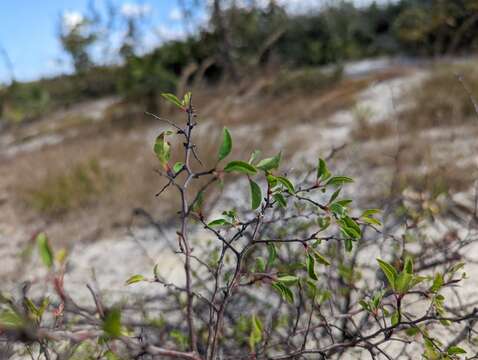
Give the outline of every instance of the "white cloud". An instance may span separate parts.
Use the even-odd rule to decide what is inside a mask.
[[[65,11],[62,16],[62,24],[65,30],[71,30],[75,28],[83,22],[85,18],[84,17],[80,12],[74,11]]]
[[[187,35],[185,31],[185,30],[180,27],[174,27],[163,25],[159,25],[155,30],[156,33],[162,41],[168,41],[173,40],[184,39]]]
[[[152,6],[148,4],[142,4],[128,3],[124,3],[121,8],[121,12],[124,16],[129,17],[138,17],[145,16],[151,13],[152,9]]]
[[[175,21],[179,21],[183,19],[183,14],[179,8],[174,8],[170,11],[169,15],[169,19]]]

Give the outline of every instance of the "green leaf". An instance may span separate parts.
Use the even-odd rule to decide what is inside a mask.
[[[278,168],[280,164],[281,158],[281,152],[279,152],[276,156],[264,159],[259,162],[256,166],[259,169],[265,171],[269,171]]]
[[[351,252],[353,248],[353,243],[351,238],[348,238],[344,239],[345,250],[348,252]]]
[[[290,192],[288,193],[294,194],[295,192],[294,186],[292,182],[288,179],[284,177],[280,176],[277,176],[276,179]]]
[[[410,283],[410,289],[427,279],[426,277],[422,276],[418,276],[414,275]]]
[[[361,219],[364,222],[370,225],[382,226],[381,225],[383,224],[380,221],[374,218],[365,216],[366,217],[362,216]]]
[[[404,271],[398,275],[398,276],[395,282],[395,286],[394,287],[397,292],[402,294],[406,293],[410,289],[410,285],[413,278],[413,275]]]
[[[186,92],[184,95],[182,102],[182,106],[185,108],[189,108],[192,96],[192,93],[190,92]]]
[[[328,179],[331,175],[331,174],[327,166],[325,161],[323,159],[319,159],[317,169],[317,180],[324,180]]]
[[[466,351],[460,347],[456,346],[450,346],[447,350],[447,354],[452,355],[462,354],[466,354]]]
[[[161,95],[162,97],[178,107],[182,109],[183,108],[183,104],[182,103],[174,94],[168,93],[162,93]]]
[[[260,150],[255,150],[251,155],[251,156],[248,162],[249,164],[253,164],[257,159],[261,152]]]
[[[223,128],[222,139],[223,137],[222,143],[219,149],[218,157],[219,161],[220,161],[227,157],[230,153],[232,149],[232,139],[231,135],[229,131],[226,127]]]
[[[307,254],[307,258],[306,262],[308,274],[310,278],[314,280],[318,280],[318,278],[315,272],[315,262],[314,258],[311,254]]]
[[[20,328],[24,326],[24,319],[15,311],[11,309],[6,309],[0,312],[0,328],[15,329],[16,329]]]
[[[171,156],[171,147],[169,143],[166,139],[166,135],[170,135],[173,133],[170,131],[164,131],[157,136],[154,146],[154,151],[161,164],[162,164],[164,168],[166,168]]]
[[[183,168],[184,167],[184,163],[180,162],[176,162],[173,167],[174,174],[175,173],[176,173],[180,172]]]
[[[395,311],[392,315],[391,318],[391,325],[394,326],[398,325],[399,321],[399,313]]]
[[[373,215],[377,214],[381,211],[378,209],[368,209],[363,212],[361,216],[360,214],[360,219],[364,222],[368,224],[373,225],[381,226],[382,224],[381,222],[373,217]]]
[[[335,185],[337,186],[342,185],[346,183],[352,183],[354,180],[352,178],[344,176],[334,176],[327,181],[326,185]]]
[[[117,337],[121,336],[122,332],[121,331],[121,312],[118,308],[113,308],[106,313],[105,318],[103,322],[102,328],[106,335],[110,336],[111,337]]]
[[[212,227],[210,228],[221,226],[228,225],[232,225],[231,223],[224,219],[218,219],[214,220],[209,223],[208,222],[208,227]]]
[[[273,189],[274,188],[278,185],[278,181],[276,177],[269,174],[267,176],[267,180],[269,187],[269,188]]]
[[[376,259],[379,265],[386,277],[390,286],[394,291],[395,289],[395,282],[398,276],[398,274],[395,268],[390,264],[380,259]]]
[[[346,208],[343,206],[337,203],[332,203],[329,207],[332,212],[337,216],[339,217],[343,216],[346,212]]]
[[[317,262],[323,265],[330,266],[331,264],[327,259],[316,250],[314,250],[314,256]]]
[[[287,286],[280,282],[276,282],[271,285],[279,294],[284,300],[291,304],[294,302],[294,297],[293,293]]]
[[[330,198],[328,203],[330,204],[337,198],[340,193],[340,191],[343,189],[339,187],[332,195],[331,198]]]
[[[364,310],[368,312],[370,312],[371,311],[370,304],[364,300],[360,300],[359,303],[359,304],[362,308]]]
[[[32,300],[27,297],[24,297],[23,302],[23,303],[29,314],[30,316],[31,314],[31,318],[38,318],[39,314],[39,310]]]
[[[405,260],[404,269],[405,272],[409,274],[413,274],[413,261],[411,257],[409,256],[407,256]]]
[[[369,210],[365,210],[360,217],[368,217],[372,215],[374,215],[378,213],[380,213],[381,210],[379,209],[367,209]]]
[[[322,231],[326,229],[330,226],[331,220],[332,219],[328,216],[326,217],[322,217],[318,218],[318,224],[320,228],[320,231]]]
[[[274,262],[277,257],[277,251],[275,245],[272,243],[268,243],[267,246],[268,251],[268,255],[267,266],[272,266]]]
[[[274,200],[278,203],[279,206],[283,208],[287,207],[287,202],[282,194],[278,193],[277,193],[273,195]]]
[[[292,285],[298,282],[298,277],[290,275],[284,275],[286,276],[279,277],[277,280],[282,283],[288,286]]]
[[[143,281],[145,281],[146,280],[144,276],[142,275],[137,275],[139,274],[131,276],[126,282],[126,285],[129,285]]]
[[[353,228],[346,226],[348,225],[342,224],[340,229],[344,236],[348,238],[356,239],[360,238],[360,233],[359,233]]]
[[[340,220],[337,222],[339,223],[344,234],[354,239],[359,239],[361,236],[361,230],[359,225],[351,218],[347,215],[344,214]]]
[[[431,292],[435,293],[439,291],[443,285],[444,283],[444,279],[442,274],[438,273],[437,273],[434,278],[433,283],[430,289]]]
[[[417,327],[411,327],[407,329],[406,328],[405,332],[407,336],[411,336],[412,337],[416,335],[420,332],[420,329]]]
[[[54,258],[53,252],[49,244],[49,242],[48,238],[45,233],[41,232],[43,233],[38,234],[36,238],[36,240],[38,248],[42,261],[46,267],[50,268],[53,266]]]
[[[262,273],[265,272],[266,266],[264,259],[262,257],[258,257],[257,259],[256,257],[256,272]]]
[[[262,199],[262,194],[261,189],[257,183],[250,179],[249,181],[250,185],[251,197],[251,206],[253,210],[255,210],[261,205]]]
[[[159,279],[160,276],[159,271],[159,264],[155,264],[153,268],[153,273],[155,280]]]
[[[227,172],[238,172],[243,173],[249,175],[254,175],[257,173],[257,169],[252,165],[242,161],[231,161],[225,166],[224,171]]]
[[[252,315],[251,324],[251,332],[249,338],[249,344],[251,352],[254,352],[255,348],[256,345],[261,342],[262,338],[263,325],[259,318],[254,315]]]

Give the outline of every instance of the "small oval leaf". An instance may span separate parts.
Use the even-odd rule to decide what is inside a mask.
[[[45,266],[49,268],[53,267],[54,259],[54,255],[49,243],[49,240],[45,233],[41,232],[43,233],[38,234],[36,240],[41,259]]]
[[[231,135],[229,131],[226,127],[223,128],[222,139],[223,137],[222,143],[219,149],[218,157],[219,161],[220,161],[227,157],[230,153],[232,149],[232,139]]]
[[[143,281],[145,281],[145,277],[142,275],[137,274],[132,276],[126,281],[126,285],[129,285]]]
[[[261,189],[257,183],[252,180],[249,180],[250,185],[251,197],[251,206],[253,210],[255,210],[261,205],[262,199],[262,194]]]
[[[242,161],[231,161],[225,166],[224,171],[227,172],[236,172],[243,173],[249,175],[254,175],[257,173],[257,169],[252,165]]]

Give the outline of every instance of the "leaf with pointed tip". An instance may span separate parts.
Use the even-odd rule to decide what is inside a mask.
[[[279,277],[277,280],[282,283],[288,286],[295,284],[298,280],[298,277],[290,275],[284,275],[286,276]]]
[[[361,217],[366,216],[366,217],[380,213],[380,209],[369,209],[367,210],[366,210],[362,213]]]
[[[257,173],[257,169],[252,165],[248,163],[241,161],[231,161],[225,166],[224,171],[227,172],[236,172],[243,173],[249,175],[254,175]]]
[[[447,354],[450,355],[466,354],[466,351],[460,347],[456,346],[450,346],[447,350]]]
[[[249,164],[253,164],[257,159],[261,152],[260,150],[255,150],[251,155],[251,156],[248,162]]]
[[[395,311],[391,316],[391,325],[394,326],[398,325],[399,321],[399,316],[398,312]]]
[[[107,335],[114,338],[121,336],[122,332],[121,331],[121,312],[118,308],[113,308],[106,313],[105,318],[103,322],[102,328],[106,335]]]
[[[153,273],[155,280],[159,279],[159,264],[155,264],[153,269]]]
[[[403,271],[398,276],[395,281],[395,287],[394,285],[395,290],[399,293],[404,294],[408,292],[410,288],[410,285],[413,279],[413,275],[407,272]]]
[[[0,328],[9,329],[17,329],[23,327],[25,323],[25,321],[22,317],[22,316],[12,309],[9,308],[4,310],[0,312]]]
[[[327,180],[331,175],[331,174],[327,166],[325,161],[323,159],[319,159],[317,169],[317,180]]]
[[[411,257],[409,256],[407,256],[405,260],[404,271],[409,274],[413,274],[413,261]]]
[[[276,156],[268,158],[266,158],[260,161],[259,162],[256,166],[259,169],[265,171],[270,171],[279,167],[282,155],[280,151]]]
[[[41,232],[43,233],[38,234],[36,238],[36,240],[38,248],[42,261],[46,267],[50,268],[53,266],[54,260],[54,255],[49,243],[49,240],[45,233]]]
[[[254,352],[256,346],[262,339],[262,335],[263,327],[262,323],[259,318],[254,315],[252,315],[251,324],[251,332],[249,338],[249,345],[252,352]]]
[[[274,262],[277,257],[277,250],[274,244],[273,243],[269,243],[268,245],[267,243],[268,255],[267,266],[272,266]]]
[[[185,108],[189,108],[192,96],[192,93],[190,92],[186,92],[183,97],[182,103],[182,107]]]
[[[307,258],[306,262],[308,274],[310,278],[314,280],[318,280],[318,278],[315,272],[315,262],[314,258],[311,254],[307,254]]]
[[[143,281],[145,281],[145,277],[142,275],[137,274],[132,276],[126,281],[126,285],[129,285]]]
[[[174,132],[170,131],[164,131],[158,135],[155,141],[154,147],[154,151],[161,164],[166,168],[171,156],[171,147],[169,143],[166,139],[166,135],[170,135]]]
[[[251,206],[253,210],[255,210],[261,205],[262,199],[262,194],[261,189],[257,183],[250,179],[249,181],[250,185],[251,197]]]
[[[184,165],[184,163],[180,162],[176,162],[173,167],[173,170],[175,174],[179,172],[183,169]]]
[[[282,194],[278,193],[277,193],[273,195],[274,200],[276,201],[279,206],[280,207],[284,208],[287,207],[287,202]]]
[[[295,189],[293,184],[290,180],[286,178],[281,176],[277,176],[276,178],[289,192],[289,193],[293,194],[295,193]]]
[[[437,273],[434,278],[430,291],[435,293],[439,291],[442,287],[444,283],[444,279],[442,274],[438,273]]]
[[[332,195],[331,198],[330,198],[328,203],[330,204],[334,202],[340,193],[342,189],[342,188],[339,187]]]
[[[390,264],[380,259],[376,259],[379,265],[386,277],[390,286],[394,291],[395,289],[395,283],[398,276],[398,274],[395,268]]]
[[[331,264],[325,257],[316,250],[314,250],[314,255],[317,262],[321,264],[326,266],[330,266]]]
[[[222,143],[219,149],[218,157],[219,161],[220,161],[227,157],[230,153],[232,149],[232,139],[231,135],[229,131],[226,127],[223,128],[222,139],[223,137]]]
[[[162,93],[161,95],[162,97],[178,107],[182,109],[183,107],[183,106],[182,102],[178,99],[176,95],[169,93]]]
[[[231,225],[232,224],[228,221],[224,219],[218,219],[211,221],[207,226],[212,228],[215,227],[227,225]]]
[[[280,295],[284,300],[291,304],[294,302],[294,297],[293,293],[287,286],[280,282],[276,282],[271,285]]]
[[[258,257],[257,259],[256,257],[256,267],[255,271],[261,273],[265,272],[266,266],[266,264],[263,258],[262,257]]]
[[[352,183],[353,181],[353,179],[349,177],[343,176],[334,176],[327,181],[326,185],[334,185],[338,186],[342,185],[346,183]]]

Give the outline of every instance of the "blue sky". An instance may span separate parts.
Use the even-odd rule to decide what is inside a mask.
[[[29,80],[71,70],[68,59],[63,52],[57,37],[59,21],[62,13],[66,11],[75,12],[86,12],[89,0],[0,0],[0,46],[5,49],[12,61],[16,78],[20,80]],[[177,4],[175,0],[152,0],[148,1],[122,0],[111,0],[120,8],[125,5],[133,5],[146,6],[150,9],[149,22],[160,29],[174,33],[179,33],[182,28],[181,22],[177,18]],[[9,81],[9,75],[3,59],[0,56],[0,82]],[[159,38],[155,39],[153,34],[149,34],[149,46],[155,41],[160,42]],[[105,0],[96,0],[97,8],[103,8]]]
[[[70,61],[63,51],[57,37],[61,15],[68,11],[71,15],[77,12],[83,13],[87,11],[89,0],[0,0],[0,83],[10,82],[10,76],[1,53],[2,47],[8,54],[14,67],[14,73],[17,80],[30,80],[71,71]],[[120,9],[136,7],[148,9],[148,28],[144,35],[144,51],[167,39],[181,36],[184,31],[182,22],[179,18],[178,4],[177,0],[109,0]],[[277,0],[291,8],[295,6],[312,6],[332,0]],[[99,10],[105,9],[106,0],[93,0]],[[111,41],[118,44],[121,34],[117,32]],[[354,0],[358,4],[364,4],[373,0]],[[378,0],[378,2],[386,2],[394,0]]]

